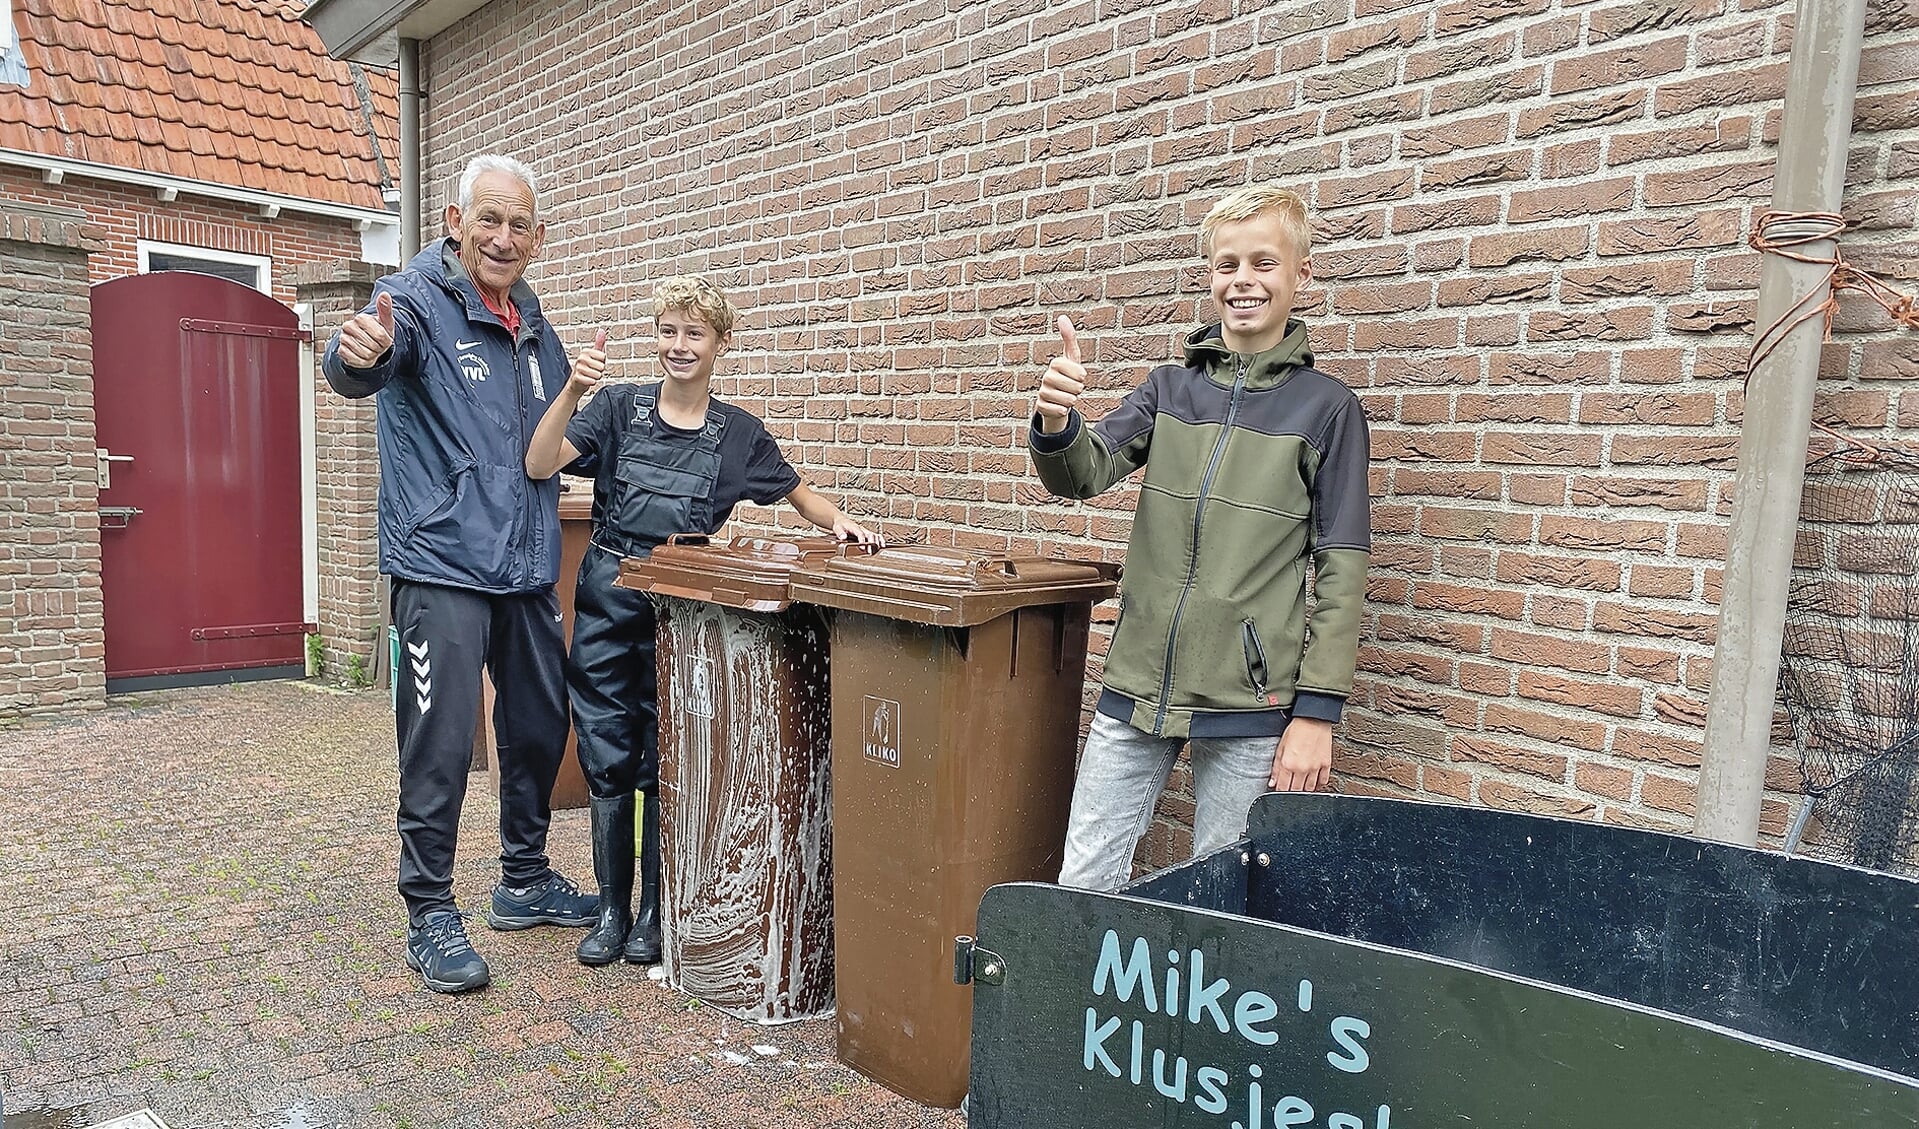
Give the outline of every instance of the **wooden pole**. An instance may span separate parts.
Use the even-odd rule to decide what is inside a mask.
[[[1774,710],[1785,614],[1824,323],[1813,317],[1788,333],[1751,375],[1745,401],[1694,832],[1705,839],[1755,845]],[[1864,0],[1799,0],[1773,187],[1773,211],[1837,213],[1841,206],[1866,8]],[[1758,331],[1788,315],[1803,301],[1824,299],[1825,267],[1768,254],[1763,263],[1757,314]],[[1829,238],[1800,248],[1812,258],[1833,253]]]

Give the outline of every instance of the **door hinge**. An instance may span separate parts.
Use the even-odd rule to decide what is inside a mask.
[[[996,953],[977,945],[974,937],[963,935],[956,937],[954,979],[959,986],[977,983],[989,985],[999,985],[1004,982],[1006,967],[1005,961]]]
[[[219,627],[203,626],[191,629],[190,637],[197,641],[263,637],[313,633],[317,627],[313,624],[300,622],[268,624],[224,626]]]

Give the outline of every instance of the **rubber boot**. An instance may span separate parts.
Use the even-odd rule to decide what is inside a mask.
[[[577,958],[585,965],[597,966],[613,963],[621,958],[631,926],[630,906],[634,874],[634,800],[631,794],[609,799],[591,798],[591,835],[595,873],[600,889],[597,921],[577,947]]]
[[[640,791],[639,892],[639,902],[624,949],[625,961],[648,965],[659,963],[662,958],[662,940],[660,910],[661,867],[660,848],[660,831],[657,800],[658,792],[657,787]]]

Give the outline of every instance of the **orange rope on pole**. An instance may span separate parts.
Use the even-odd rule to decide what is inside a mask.
[[[1767,210],[1758,217],[1748,241],[1755,250],[1827,269],[1825,278],[1771,324],[1756,332],[1748,356],[1745,378],[1748,385],[1759,364],[1796,328],[1816,317],[1823,318],[1823,339],[1830,343],[1832,323],[1842,291],[1857,291],[1880,306],[1904,329],[1919,329],[1919,297],[1901,292],[1871,273],[1847,262],[1836,240],[1850,226],[1841,214],[1828,212],[1790,212]],[[1815,420],[1812,426],[1851,449],[1863,449],[1862,462],[1884,454],[1878,446],[1845,434]],[[1829,254],[1808,253],[1805,246],[1830,241],[1833,247]]]

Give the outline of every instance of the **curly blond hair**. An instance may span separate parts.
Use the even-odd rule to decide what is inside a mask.
[[[1200,223],[1200,239],[1202,254],[1210,258],[1214,233],[1221,224],[1246,220],[1269,213],[1277,216],[1302,259],[1311,253],[1311,233],[1307,207],[1303,197],[1290,190],[1270,185],[1248,185],[1233,191],[1218,201]]]
[[[657,317],[669,311],[690,310],[708,323],[722,338],[730,333],[738,316],[737,309],[722,290],[701,276],[676,276],[664,280],[657,285],[653,297],[653,316]]]

